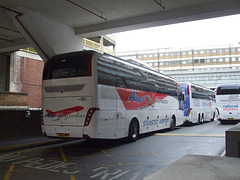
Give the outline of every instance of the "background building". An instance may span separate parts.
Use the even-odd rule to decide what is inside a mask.
[[[240,45],[228,45],[226,46],[204,47],[197,48],[175,49],[170,48],[141,51],[133,52],[128,52],[118,53],[118,57],[129,58],[135,58],[149,65],[153,70],[167,74],[174,78],[178,81],[191,82],[206,86],[208,87],[215,88],[217,84],[228,83],[240,83]]]

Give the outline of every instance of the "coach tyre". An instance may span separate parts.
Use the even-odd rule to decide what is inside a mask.
[[[128,138],[130,142],[133,142],[137,140],[139,135],[139,125],[137,120],[135,119],[133,119],[130,124],[129,129],[129,133]]]
[[[198,114],[198,120],[197,124],[201,124],[201,116],[202,115]]]
[[[171,119],[170,126],[170,130],[174,130],[175,126],[175,122],[176,120],[174,115]]]
[[[201,124],[205,123],[204,122],[204,114],[202,114],[201,119]]]
[[[214,121],[215,117],[215,113],[214,111],[213,116],[211,120],[212,121]]]

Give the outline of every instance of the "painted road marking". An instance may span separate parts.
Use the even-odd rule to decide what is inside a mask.
[[[65,155],[61,146],[59,146],[59,150],[62,158],[64,162],[67,162],[67,159]]]
[[[13,171],[14,167],[14,165],[11,165],[6,174],[4,178],[4,180],[8,180],[10,176]]]
[[[211,134],[174,134],[168,133],[170,134],[164,133],[156,133],[153,135],[164,136],[179,136],[194,137],[219,137],[224,138],[225,136],[226,135]]]
[[[59,146],[59,150],[61,155],[64,162],[67,162],[68,161],[65,155],[61,146]],[[75,176],[71,175],[69,175],[70,179],[71,180],[75,180]]]
[[[225,150],[221,153],[220,157],[224,157],[226,154],[226,150]]]

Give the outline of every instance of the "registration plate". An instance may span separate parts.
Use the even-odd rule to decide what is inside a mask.
[[[57,133],[58,137],[70,137],[70,134],[68,133]]]
[[[234,118],[228,118],[228,120],[234,120]]]

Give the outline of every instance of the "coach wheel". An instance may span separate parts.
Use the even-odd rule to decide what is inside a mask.
[[[136,119],[135,119],[131,121],[129,128],[129,133],[128,138],[130,142],[133,142],[137,140],[139,135],[139,127],[138,123]]]
[[[202,114],[201,120],[201,124],[204,123],[204,114]]]
[[[175,126],[175,120],[176,122],[175,117],[174,115],[171,119],[170,126],[170,130],[174,130]]]
[[[201,117],[199,113],[198,118],[198,124],[201,124]]]
[[[212,121],[214,121],[215,117],[215,113],[214,111],[213,116],[211,120]]]

